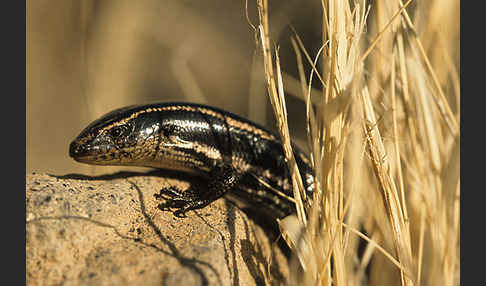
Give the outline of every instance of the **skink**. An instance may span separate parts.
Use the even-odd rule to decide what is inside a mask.
[[[175,170],[195,174],[206,179],[208,188],[193,186],[186,190],[182,190],[172,187],[162,189],[155,197],[165,201],[158,206],[162,209],[173,209],[176,216],[183,216],[189,210],[202,208],[224,195],[241,208],[273,219],[285,217],[295,211],[291,179],[279,137],[259,125],[232,113],[213,107],[190,103],[159,103],[125,107],[112,111],[93,122],[70,144],[69,153],[76,161],[89,164],[107,165],[139,166]],[[294,155],[301,174],[304,187],[310,198],[314,188],[312,169],[305,154],[294,146]]]

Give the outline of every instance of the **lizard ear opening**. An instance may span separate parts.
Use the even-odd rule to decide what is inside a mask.
[[[162,132],[163,137],[168,138],[172,135],[173,131],[172,133],[173,126],[171,125],[165,125],[167,126],[162,126],[161,132]]]
[[[180,126],[171,124],[167,124],[167,125],[162,126],[162,132],[163,136],[168,138],[171,137],[175,137],[173,136],[179,137],[181,133],[182,135],[184,132],[184,128]]]
[[[163,126],[161,131],[164,138],[167,143],[168,141],[168,145],[181,147],[188,146],[189,142],[183,139],[181,136],[184,132],[184,128],[180,126],[174,125],[170,124],[172,125],[167,125]]]

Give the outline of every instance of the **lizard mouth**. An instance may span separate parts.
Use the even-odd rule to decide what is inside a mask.
[[[108,151],[112,149],[110,145],[95,145],[95,146],[84,144],[78,144],[75,140],[70,144],[69,151],[69,156],[73,158],[74,160],[82,163],[97,164],[105,164],[109,161],[114,160],[114,153]]]

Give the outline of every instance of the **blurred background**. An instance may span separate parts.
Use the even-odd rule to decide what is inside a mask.
[[[91,174],[107,173],[128,167],[96,167],[77,163],[67,156],[69,143],[92,121],[115,108],[133,104],[161,101],[188,101],[213,105],[247,117],[274,130],[274,118],[265,87],[260,49],[256,43],[256,35],[251,23],[258,23],[255,2],[214,0],[210,1],[109,1],[95,1],[37,0],[27,2],[27,75],[26,123],[27,141],[26,172],[46,172],[52,174],[80,173]],[[322,25],[320,1],[270,1],[271,9],[270,17],[272,38],[279,47],[288,94],[300,95],[294,53],[290,44],[291,25],[298,31],[311,55],[315,55],[321,40],[320,30],[314,28]],[[291,132],[300,146],[305,148],[305,110],[303,101],[292,95],[287,97]]]
[[[213,105],[244,116],[275,131],[274,117],[265,86],[261,52],[253,25],[258,23],[256,1],[148,0],[141,1],[113,0],[96,1],[92,0],[27,0],[26,83],[26,171],[59,174],[78,172],[95,175],[130,168],[126,167],[100,167],[84,165],[73,161],[68,155],[68,145],[89,123],[113,109],[127,105],[166,101],[187,101]],[[322,41],[322,7],[320,1],[269,1],[270,37],[278,48],[283,71],[291,135],[298,146],[306,150],[305,105],[301,97],[295,54],[289,39],[295,28],[311,58],[315,57]],[[449,69],[444,67],[444,53],[453,61],[446,66],[459,66],[459,1],[412,2],[408,11],[420,11],[414,19],[426,51],[445,89],[447,95],[458,87],[450,87]],[[369,74],[373,75],[368,82],[371,93],[379,103],[376,110],[389,119],[389,103],[383,99],[386,92],[381,88],[389,77],[380,74],[380,69],[389,66],[389,58],[385,55],[390,47],[390,39],[380,42],[370,57]],[[362,44],[366,48],[382,29],[395,10],[386,0],[371,6],[369,19]],[[457,97],[448,101],[455,111],[459,107]],[[384,8],[389,10],[387,20],[377,17]],[[314,90],[321,90],[318,79],[313,80]],[[305,75],[309,75],[310,67],[304,58]]]

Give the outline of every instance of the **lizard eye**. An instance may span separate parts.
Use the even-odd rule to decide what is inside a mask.
[[[110,130],[110,134],[113,138],[117,138],[120,137],[125,134],[128,130],[128,128],[126,126],[122,125],[118,126],[117,126]]]

